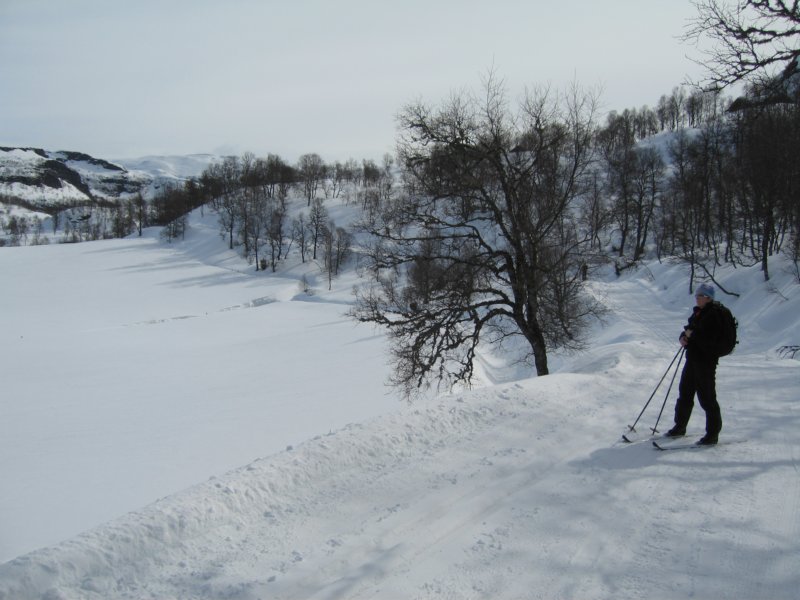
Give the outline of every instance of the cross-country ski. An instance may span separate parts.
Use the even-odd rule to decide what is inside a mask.
[[[722,440],[714,444],[705,445],[697,443],[697,440],[691,441],[684,440],[676,441],[667,441],[664,439],[652,441],[652,446],[658,450],[663,451],[672,450],[699,449],[709,449],[721,446],[738,443],[742,443],[746,440],[738,439],[734,440],[730,439]]]

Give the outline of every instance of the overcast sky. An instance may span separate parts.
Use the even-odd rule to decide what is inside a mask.
[[[397,112],[409,101],[443,102],[454,91],[479,88],[489,69],[504,79],[510,96],[517,97],[526,86],[549,84],[560,89],[574,80],[587,87],[602,86],[605,110],[651,105],[688,76],[698,77],[702,70],[687,58],[697,51],[678,39],[696,11],[689,0],[393,0],[0,0],[0,145],[79,151],[107,159],[163,154],[273,152],[293,163],[302,153],[317,152],[327,161],[379,157],[394,150]]]

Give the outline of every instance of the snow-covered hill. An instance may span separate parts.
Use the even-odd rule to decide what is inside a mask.
[[[676,336],[692,306],[685,266],[651,263],[633,274],[590,282],[590,290],[612,310],[585,353],[553,358],[554,375],[508,381],[503,355],[483,355],[486,382],[473,389],[404,404],[383,385],[386,373],[383,333],[346,319],[353,272],[327,286],[315,283],[316,265],[285,265],[279,276],[255,272],[223,247],[213,215],[194,213],[186,240],[166,247],[157,237],[1,250],[0,271],[11,284],[0,297],[0,415],[0,561],[0,599],[227,598],[693,598],[790,599],[800,590],[800,434],[798,406],[800,362],[779,349],[800,343],[800,288],[789,265],[775,258],[769,283],[756,268],[722,269],[716,276],[740,297],[722,298],[740,319],[740,347],[719,365],[718,384],[724,422],[721,446],[660,453],[648,443],[619,443],[677,350]],[[643,433],[654,424],[666,390],[661,390],[637,428]],[[701,408],[690,422],[691,437],[703,433]],[[668,426],[675,392],[670,394],[661,424]],[[304,274],[316,293],[307,296],[298,283]]]
[[[114,201],[127,199],[141,192],[147,199],[161,186],[168,182],[182,182],[188,178],[198,176],[216,157],[209,155],[194,155],[178,157],[146,157],[139,159],[110,161],[93,157],[80,152],[53,151],[36,148],[20,148],[0,147],[0,196],[11,201],[20,201],[40,209],[103,201]]]
[[[149,199],[164,185],[172,183],[181,183],[189,179],[199,177],[206,168],[213,163],[221,161],[222,157],[211,154],[193,154],[178,156],[148,156],[131,159],[115,159],[115,163],[120,165],[134,176],[148,178],[148,182],[142,192],[144,197]]]

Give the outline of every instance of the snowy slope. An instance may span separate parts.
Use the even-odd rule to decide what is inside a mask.
[[[55,151],[36,148],[22,148],[0,147],[0,195],[13,201],[18,200],[40,208],[77,205],[98,200],[126,200],[141,192],[145,198],[150,198],[159,188],[167,183],[181,183],[192,177],[198,177],[209,164],[220,157],[204,154],[181,156],[151,156],[134,159],[117,160],[112,162],[77,152]]]
[[[800,343],[800,288],[787,266],[775,264],[768,284],[756,268],[718,272],[726,288],[742,294],[727,301],[741,321],[739,349],[718,368],[718,385],[725,424],[720,447],[660,453],[646,441],[629,445],[618,443],[677,350],[676,336],[692,306],[685,267],[654,263],[619,280],[591,282],[591,290],[613,310],[586,353],[555,359],[559,371],[549,377],[502,381],[502,356],[484,356],[487,377],[500,382],[406,405],[381,386],[386,374],[381,333],[345,320],[351,278],[311,297],[300,293],[296,279],[311,268],[298,266],[277,277],[254,273],[221,247],[214,224],[195,215],[188,241],[168,248],[151,239],[2,250],[0,269],[14,284],[0,298],[0,363],[4,368],[0,431],[0,478],[13,484],[0,488],[0,560],[0,598],[244,598],[795,598],[800,582],[799,361],[778,356],[780,346]],[[654,423],[664,395],[659,394],[637,428],[643,432]],[[702,434],[702,409],[689,424],[692,437]],[[669,425],[673,392],[661,424]]]
[[[146,181],[141,193],[146,198],[151,198],[166,184],[180,184],[191,178],[198,178],[206,168],[213,163],[221,160],[220,156],[209,154],[192,154],[177,156],[148,156],[130,159],[115,159],[114,163],[121,165],[133,176]]]

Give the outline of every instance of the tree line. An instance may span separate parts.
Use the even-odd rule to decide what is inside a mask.
[[[796,102],[732,102],[718,91],[686,93],[676,88],[658,103],[670,110],[628,109],[598,118],[595,96],[577,88],[563,92],[537,90],[513,107],[500,84],[491,80],[479,96],[466,93],[437,108],[415,103],[401,111],[397,159],[326,164],[317,154],[305,154],[292,166],[276,155],[227,157],[182,186],[164,186],[149,203],[139,196],[109,207],[98,207],[90,221],[76,209],[64,223],[68,241],[128,235],[150,225],[161,225],[168,241],[183,236],[189,211],[209,205],[215,210],[225,242],[259,269],[273,270],[294,250],[303,262],[318,259],[331,282],[352,250],[353,231],[337,226],[328,215],[325,199],[340,198],[363,209],[358,229],[371,241],[362,250],[372,281],[358,292],[353,317],[387,326],[394,341],[396,382],[410,391],[428,381],[469,381],[480,342],[524,346],[539,375],[548,374],[548,351],[583,348],[585,327],[601,308],[583,293],[582,283],[596,266],[612,262],[619,273],[647,257],[678,258],[690,265],[689,287],[697,277],[712,278],[719,264],[759,265],[768,280],[770,256],[785,250],[797,264],[800,256],[800,161],[800,105]],[[18,219],[5,224],[14,237],[26,236],[30,228]],[[753,84],[747,97],[762,98],[764,93]],[[290,198],[304,207],[289,211]]]
[[[329,216],[324,199],[345,197],[346,201],[368,205],[390,185],[392,158],[385,157],[383,167],[379,167],[371,160],[362,160],[359,165],[353,158],[344,163],[326,164],[317,153],[303,154],[293,167],[274,154],[260,159],[249,152],[240,157],[232,156],[208,167],[199,179],[199,184],[219,216],[220,227],[230,249],[239,248],[244,258],[255,263],[257,270],[269,268],[274,272],[279,261],[287,257],[293,247],[303,261],[320,259],[330,277],[336,276],[350,252],[352,235],[347,229],[337,226]],[[288,205],[291,188],[296,190],[294,196],[303,199],[306,209],[291,216]]]
[[[405,183],[404,192],[361,225],[373,241],[368,251],[372,280],[360,289],[352,315],[358,320],[382,324],[390,333],[395,368],[393,381],[409,394],[430,382],[448,385],[471,380],[479,344],[487,342],[522,348],[540,376],[548,373],[548,351],[583,348],[588,323],[602,311],[581,284],[595,266],[613,262],[618,272],[650,257],[685,260],[690,266],[689,289],[698,278],[713,280],[716,268],[725,263],[744,265],[760,264],[765,279],[769,279],[769,257],[786,250],[797,268],[800,248],[800,102],[745,103],[736,108],[717,91],[692,95],[698,102],[677,102],[683,95],[672,92],[675,110],[663,123],[650,109],[613,112],[598,123],[596,95],[576,87],[562,93],[540,88],[513,106],[501,85],[492,77],[478,94],[463,93],[438,107],[419,102],[406,106],[400,114],[399,160]]]

